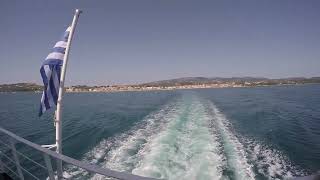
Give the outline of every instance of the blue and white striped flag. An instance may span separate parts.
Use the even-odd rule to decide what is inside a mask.
[[[41,67],[40,71],[44,86],[44,88],[41,100],[40,107],[39,116],[41,116],[44,112],[52,107],[52,106],[57,105],[60,83],[60,76],[66,49],[67,44],[71,28],[72,27],[68,27],[64,34],[62,39],[56,43],[54,47],[52,52],[48,55]]]

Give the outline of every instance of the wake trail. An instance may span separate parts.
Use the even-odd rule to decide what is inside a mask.
[[[249,158],[253,163],[258,174],[262,175],[268,179],[286,179],[298,176],[304,176],[308,175],[304,170],[298,167],[291,162],[289,158],[285,156],[282,152],[271,147],[261,142],[256,141],[251,138],[247,138],[243,137],[242,141],[243,141],[250,156]]]
[[[232,171],[226,175],[231,179],[285,179],[290,178],[296,176],[304,176],[308,174],[302,169],[293,164],[288,157],[285,156],[282,152],[252,138],[248,138],[240,135],[233,131],[232,125],[222,112],[211,102],[209,102],[210,111],[213,113],[214,121],[212,121],[216,123],[216,128],[218,128],[220,132],[221,137],[223,141],[223,146],[225,154],[227,160],[228,168]]]
[[[224,163],[224,159],[221,153],[221,145],[218,139],[218,136],[212,134],[209,127],[209,122],[210,118],[205,111],[205,108],[196,96],[191,95],[182,99],[180,110],[178,112],[178,116],[170,121],[166,129],[155,136],[146,146],[142,152],[144,158],[132,172],[135,174],[152,177],[168,179],[220,179],[222,176],[222,171]]]
[[[237,134],[233,129],[232,125],[223,113],[219,110],[215,104],[208,100],[201,98],[197,94],[188,92],[170,102],[157,111],[151,113],[133,127],[129,131],[101,141],[98,145],[89,152],[85,154],[83,160],[104,167],[119,171],[124,171],[138,175],[164,179],[194,180],[217,179],[245,180],[256,179],[281,179],[295,175],[303,175],[302,171],[298,171],[280,152]],[[93,179],[107,179],[98,175],[91,175],[80,169],[70,167],[65,175],[74,179],[80,178]]]
[[[242,180],[255,179],[255,175],[252,169],[252,164],[249,163],[247,157],[248,156],[243,146],[238,139],[236,135],[232,131],[230,122],[227,119],[218,109],[212,102],[208,102],[208,106],[209,110],[212,114],[213,122],[221,137],[223,144],[224,153],[227,159],[227,163],[228,167],[225,171],[225,176],[232,179],[238,179]]]
[[[141,156],[139,156],[139,151],[144,147],[145,143],[149,141],[153,134],[156,134],[163,129],[171,118],[174,118],[177,107],[176,100],[174,100],[164,105],[157,112],[153,112],[146,116],[143,120],[139,122],[134,126],[127,132],[103,140],[95,147],[92,150],[85,154],[82,160],[91,163],[96,164],[100,166],[109,168],[114,170],[131,172],[135,165],[141,160]],[[92,177],[86,172],[81,169],[73,167],[68,167],[67,171],[65,172],[65,176],[75,179],[83,177],[94,179],[105,179],[98,175]]]

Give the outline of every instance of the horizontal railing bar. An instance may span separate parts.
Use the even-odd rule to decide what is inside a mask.
[[[75,159],[69,157],[52,151],[44,148],[23,138],[16,135],[15,134],[0,127],[0,132],[1,132],[13,138],[18,141],[27,145],[39,151],[47,154],[54,158],[62,160],[67,163],[71,164],[86,170],[92,173],[96,173],[102,175],[119,179],[140,180],[154,180],[154,178],[143,177],[125,172],[120,172],[113,170],[105,168],[102,168],[96,165],[79,161]]]
[[[31,159],[25,155],[24,156],[21,152],[17,151],[17,153],[26,159],[27,159],[37,165],[46,170],[48,169],[39,163]]]
[[[10,158],[10,157],[5,154],[6,153],[1,152],[1,154],[13,163],[15,163],[15,161]]]
[[[4,164],[2,165],[6,168],[4,169],[7,169],[12,172],[15,176],[19,177],[19,175],[13,170],[6,165]]]
[[[30,175],[34,178],[38,180],[41,180],[39,178],[34,175],[26,169],[22,167],[20,167],[22,170]]]
[[[35,161],[23,154],[17,150],[16,152],[20,155],[26,159],[27,159],[32,162],[41,167],[44,169],[46,169],[46,167],[45,167],[39,163]],[[12,148],[10,146],[5,143],[0,139],[0,141],[1,143],[9,148]]]
[[[10,162],[15,163],[14,160],[13,160],[3,152],[1,151],[0,150],[0,154],[2,154],[5,158],[9,160]],[[21,167],[23,171],[25,171],[26,172],[34,178],[39,180],[39,178],[35,177],[32,173],[25,169],[26,168]],[[31,159],[30,159],[22,154],[20,152],[16,151],[17,152],[24,157],[25,157],[29,160],[39,165],[39,164]],[[7,166],[3,164],[4,166],[12,172],[15,173],[15,174],[18,178],[18,175],[11,169]],[[2,141],[2,144],[6,145],[9,149],[10,148],[7,144]],[[44,169],[48,169],[44,167],[40,165],[40,167],[43,167]],[[65,179],[67,178],[62,177]]]

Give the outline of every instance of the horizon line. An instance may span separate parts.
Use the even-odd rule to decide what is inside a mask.
[[[290,76],[273,78],[261,76],[210,76],[212,77],[206,76],[187,76],[174,78],[157,80],[145,82],[137,83],[111,83],[106,86],[122,85],[140,85],[157,82],[165,81],[176,80],[186,78],[220,78],[224,79],[231,78],[250,78],[263,79],[274,80],[283,79],[302,78],[308,79],[315,78],[320,78],[320,74],[319,76],[312,76],[308,77],[304,76]],[[22,81],[24,82],[16,82],[4,83],[0,83],[0,85],[21,84],[35,84],[39,85],[39,83],[30,81],[31,82]],[[71,86],[84,85],[82,84],[76,84],[70,83],[74,85],[68,85]],[[89,85],[92,86],[104,86],[106,85]],[[42,84],[40,81],[40,85]],[[89,83],[85,84],[88,85]]]

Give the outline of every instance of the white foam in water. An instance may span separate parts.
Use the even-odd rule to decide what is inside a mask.
[[[265,176],[270,179],[284,179],[289,178],[295,176],[302,176],[306,175],[303,170],[300,169],[292,164],[288,158],[286,157],[279,151],[271,148],[266,145],[262,145],[261,143],[257,143],[256,141],[248,139],[249,138],[244,138],[244,142],[247,146],[247,150],[249,151],[251,155],[251,159],[256,165],[258,169],[259,173],[263,174]]]
[[[150,134],[158,132],[166,123],[170,119],[170,115],[174,113],[176,105],[172,102],[167,104],[160,110],[149,115],[127,132],[119,135],[115,137],[106,139],[101,141],[97,146],[87,153],[84,156],[82,160],[88,162],[116,170],[122,171],[126,171],[130,172],[133,167],[132,166],[139,161],[139,156],[133,151],[139,151],[145,143],[150,138]],[[84,176],[89,174],[81,169],[69,166],[64,174],[69,177],[75,178],[78,176]],[[103,179],[98,174],[91,179]]]
[[[153,136],[166,127],[167,122],[176,116],[175,110],[179,106],[171,102],[162,109],[157,112],[151,114],[144,119],[142,125],[138,125],[128,132],[120,136],[115,138],[115,143],[113,143],[113,148],[109,151],[105,157],[103,166],[114,170],[131,172],[134,167],[140,162],[143,157],[140,151],[142,150],[146,143],[150,141],[153,137]],[[101,179],[102,176],[96,175],[91,179]],[[99,150],[104,148],[103,143],[101,147],[100,145],[95,149]]]
[[[149,115],[127,132],[102,141],[94,148],[84,156],[83,160],[89,162],[118,171],[124,171],[135,174],[150,177],[168,179],[190,180],[205,179],[233,179],[248,180],[256,178],[256,173],[270,179],[283,178],[304,174],[291,165],[287,159],[282,156],[280,152],[273,150],[254,141],[246,139],[234,133],[231,125],[227,118],[219,110],[214,104],[193,94],[188,94],[164,106],[160,110]],[[73,179],[85,176],[90,178],[89,174],[80,169],[70,167],[66,174]],[[106,178],[95,174],[91,179],[104,179]]]
[[[221,138],[223,142],[224,150],[227,159],[228,165],[228,166],[232,171],[234,173],[235,179],[241,179],[246,180],[255,178],[255,175],[252,169],[253,165],[249,164],[247,157],[248,156],[243,146],[231,130],[230,127],[230,123],[223,114],[219,111],[215,105],[210,102],[209,101],[209,106],[212,111],[214,120],[215,124],[216,122],[216,127],[220,132]]]
[[[99,160],[103,159],[106,154],[107,151],[112,147],[113,143],[112,141],[111,141],[104,140],[100,142],[98,146],[94,147],[92,150],[85,154],[84,158],[82,160],[93,164],[97,164]],[[81,177],[89,175],[88,174],[88,172],[80,168],[78,168],[73,166],[69,166],[65,168],[67,169],[66,170],[63,175],[65,177],[75,179],[79,177],[81,180]]]
[[[218,137],[211,134],[209,126],[210,117],[206,114],[205,109],[197,98],[193,97],[189,101],[183,102],[183,106],[180,110],[178,116],[170,121],[166,129],[155,136],[146,146],[142,152],[141,152],[144,158],[132,172],[135,174],[152,177],[168,179],[220,179],[222,176],[222,171],[224,163],[224,159],[221,153],[221,146],[218,140]]]

